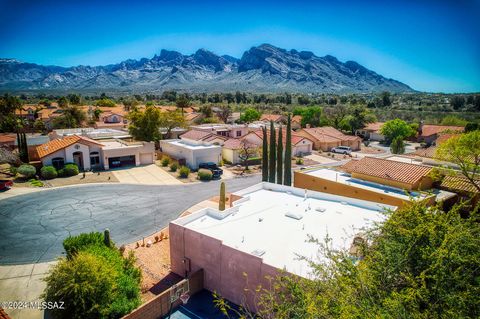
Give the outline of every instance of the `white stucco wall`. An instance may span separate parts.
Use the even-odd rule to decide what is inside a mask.
[[[65,149],[65,156],[66,154],[65,162],[74,162],[73,155],[74,152],[80,152],[82,153],[83,165],[83,169],[85,170],[89,170],[90,168],[90,149],[88,145],[83,144],[79,143],[74,143],[76,144],[71,145],[66,148]]]
[[[218,163],[221,158],[222,146],[211,146],[207,148],[189,148],[191,147],[169,143],[171,142],[180,140],[161,140],[160,144],[162,152],[176,159],[185,159],[186,163],[191,169],[197,169],[199,164],[203,162],[211,162]]]

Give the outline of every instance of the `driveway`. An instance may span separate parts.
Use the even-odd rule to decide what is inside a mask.
[[[218,194],[220,186],[219,180],[206,183],[199,183],[165,186],[131,185],[119,184],[85,185],[45,190],[0,200],[0,265],[26,264],[51,261],[63,253],[62,242],[65,237],[85,232],[102,231],[106,228],[110,229],[113,240],[119,245],[136,241],[165,227],[183,211],[197,203]],[[259,175],[225,180],[228,192],[236,191],[260,182],[261,178]]]
[[[134,184],[153,185],[179,185],[184,184],[172,176],[167,172],[163,170],[155,164],[150,164],[152,165],[141,166],[122,169],[117,169],[111,171],[120,183]]]

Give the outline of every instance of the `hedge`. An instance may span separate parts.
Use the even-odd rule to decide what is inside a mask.
[[[44,179],[48,179],[47,180],[56,178],[58,175],[57,171],[56,170],[53,166],[43,166],[41,169],[41,175]]]
[[[17,170],[17,172],[23,176],[23,177],[28,178],[34,177],[36,174],[36,169],[34,166],[27,164],[22,164]]]
[[[211,171],[206,169],[199,169],[198,172],[198,178],[203,181],[208,181],[212,179],[212,175],[213,175]]]

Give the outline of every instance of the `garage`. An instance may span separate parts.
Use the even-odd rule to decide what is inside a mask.
[[[112,168],[124,167],[129,166],[136,166],[135,155],[132,155],[130,156],[112,157],[108,159],[109,166],[110,170]]]
[[[140,163],[141,165],[145,165],[152,164],[154,162],[153,157],[153,153],[141,153],[140,156]]]

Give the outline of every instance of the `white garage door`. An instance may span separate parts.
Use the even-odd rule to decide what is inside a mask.
[[[140,163],[141,165],[152,164],[153,162],[153,154],[151,153],[144,153],[140,154]]]

